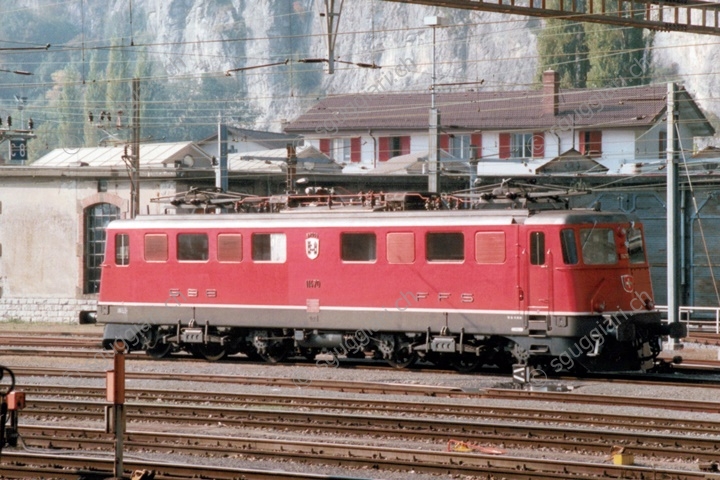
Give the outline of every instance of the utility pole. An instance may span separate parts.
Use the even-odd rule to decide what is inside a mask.
[[[286,148],[287,150],[287,163],[286,186],[286,193],[289,194],[295,193],[295,184],[296,178],[297,160],[296,149],[294,144],[287,144]]]
[[[425,17],[424,22],[426,26],[431,26],[433,34],[432,49],[432,66],[431,105],[429,115],[428,161],[428,191],[431,193],[437,193],[440,189],[439,161],[440,159],[440,144],[439,139],[440,113],[436,105],[436,31],[437,27],[442,26],[443,18],[438,16]]]
[[[222,120],[222,116],[219,116],[218,121],[218,152],[219,158],[218,167],[216,171],[216,180],[215,185],[221,192],[227,192],[229,187],[228,170],[228,134],[227,125]]]
[[[671,326],[679,321],[679,248],[679,230],[678,226],[680,216],[679,207],[678,168],[676,150],[676,138],[675,131],[677,118],[677,107],[676,103],[677,91],[677,84],[669,82],[667,91],[666,148],[667,177],[666,193],[667,199],[666,203],[667,227],[667,290],[668,322]],[[678,349],[675,339],[670,335],[668,342],[668,350]]]
[[[131,177],[131,218],[138,216],[140,211],[139,184],[140,156],[140,82],[139,78],[133,78],[132,83],[133,122],[132,129],[132,154],[130,160],[131,165],[130,169]]]
[[[342,11],[344,0],[340,0],[336,5],[336,0],[324,0],[325,6],[325,12],[320,15],[326,17],[327,38],[328,50],[328,74],[334,74],[334,59],[335,45],[340,17]]]

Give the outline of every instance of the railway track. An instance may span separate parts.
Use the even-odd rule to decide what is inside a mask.
[[[612,405],[629,405],[678,410],[715,413],[720,412],[720,404],[713,402],[682,401],[678,402],[649,398],[606,396],[608,395],[582,395],[575,392],[548,392],[532,390],[506,389],[465,390],[458,388],[433,385],[402,384],[374,382],[360,382],[332,380],[231,375],[136,372],[126,372],[126,379],[133,380],[177,381],[240,385],[253,385],[273,387],[298,388],[349,393],[464,398],[483,398],[522,399],[545,401]],[[105,371],[52,368],[17,367],[11,366],[16,376],[64,377],[83,378],[105,378]]]
[[[128,432],[125,442],[126,450],[143,452],[144,457],[150,452],[167,452],[203,457],[219,458],[233,456],[240,456],[281,458],[288,461],[359,468],[431,473],[447,475],[486,475],[499,474],[506,478],[538,479],[542,478],[565,479],[586,478],[591,475],[606,478],[643,479],[652,478],[675,479],[720,479],[720,475],[715,475],[699,472],[631,466],[616,466],[601,462],[589,463],[532,459],[519,457],[389,447],[367,446],[357,444],[317,442],[201,435],[180,435],[176,433]],[[25,439],[29,448],[79,449],[85,451],[95,449],[112,450],[112,441],[104,432],[81,429],[35,427],[37,435]],[[206,475],[215,478],[228,478],[217,476],[207,467]],[[148,461],[140,467],[148,469]]]
[[[354,382],[350,381],[303,379],[235,375],[135,372],[127,371],[126,380],[182,381],[221,384],[246,385],[257,385],[294,388],[302,387],[328,391],[370,394],[417,395],[437,397],[464,397],[475,396],[477,392],[466,392],[458,388],[427,385],[418,385],[370,382]],[[40,367],[42,368],[15,366],[10,365],[16,376],[64,377],[91,378],[106,378],[105,371]]]
[[[656,429],[679,434],[720,434],[720,422],[700,421],[658,417],[641,417],[636,415],[600,414],[549,409],[470,404],[454,404],[446,403],[315,397],[304,395],[255,394],[234,394],[222,392],[208,392],[149,389],[126,389],[127,402],[159,404],[201,404],[205,406],[218,406],[228,408],[291,409],[296,412],[311,411],[335,411],[363,413],[408,414],[435,416],[452,416],[478,420],[496,419],[501,420],[566,423],[577,425],[606,426],[616,428]],[[73,399],[81,398],[105,401],[105,389],[90,387],[41,386],[27,385],[22,388],[28,394],[31,407],[36,402],[54,402],[69,397]],[[706,412],[714,410],[720,412],[720,403],[700,402],[699,405],[688,405],[688,410]],[[668,401],[656,402],[651,400],[646,402],[637,402],[636,406],[663,409],[668,409]],[[585,403],[587,395],[576,394],[564,399],[562,403]],[[479,398],[497,398],[499,390],[488,390],[478,395]],[[525,398],[524,394],[512,396],[500,394],[505,399],[521,400]],[[617,397],[601,396],[597,401],[608,400],[616,405]],[[632,397],[620,397],[620,401],[625,398],[630,402]],[[678,409],[682,409],[684,402],[678,405]]]
[[[353,436],[362,439],[369,435],[386,439],[391,438],[401,442],[411,440],[447,444],[456,440],[518,448],[535,448],[539,441],[544,447],[564,451],[606,455],[613,446],[621,445],[634,454],[656,458],[713,461],[717,458],[717,446],[720,423],[692,421],[660,420],[655,417],[642,418],[636,417],[628,425],[629,417],[607,415],[601,420],[597,415],[538,410],[533,418],[529,410],[498,409],[494,415],[484,415],[479,410],[472,414],[453,412],[459,419],[448,419],[448,413],[443,405],[436,404],[432,412],[426,404],[424,417],[390,416],[387,411],[371,414],[367,412],[368,405],[361,405],[360,412],[354,409],[360,402],[349,401],[344,407],[335,406],[335,412],[311,410],[299,411],[297,404],[283,410],[266,404],[263,408],[243,408],[236,406],[181,405],[150,403],[126,403],[126,412],[129,422],[138,426],[142,424],[219,425],[230,428],[255,429],[281,431],[315,432],[319,435]],[[30,399],[22,416],[39,418],[43,423],[59,417],[80,422],[90,420],[101,421],[104,417],[103,405],[95,400],[89,401],[50,399]],[[438,420],[427,415],[444,417]]]
[[[81,478],[85,480],[105,480],[112,475],[113,460],[106,456],[100,458],[88,455],[43,453],[4,450],[3,455],[3,462],[0,466],[0,474],[4,478],[44,478],[77,480]],[[134,470],[148,469],[156,472],[154,480],[179,480],[209,478],[220,480],[235,480],[239,479],[250,480],[298,479],[319,480],[365,480],[354,476],[328,475],[289,472],[277,470],[223,467],[203,464],[191,464],[173,465],[166,462],[126,458],[123,463],[125,475],[128,479]]]
[[[493,389],[466,391],[449,387],[227,375],[128,372],[129,387],[133,380],[177,381],[292,388],[299,395],[247,394],[127,389],[128,413],[132,428],[150,429],[149,419],[179,428],[206,425],[271,433],[275,436],[334,435],[350,439],[335,449],[337,444],[273,440],[275,447],[253,437],[206,437],[200,443],[232,439],[233,444],[212,454],[215,458],[245,455],[252,457],[359,467],[365,469],[387,469],[489,477],[574,479],[602,475],[611,478],[719,478],[708,473],[607,465],[606,455],[612,445],[623,445],[639,458],[666,458],[672,461],[715,461],[720,423],[619,415],[607,415],[524,408],[450,404],[426,399],[411,401],[415,397],[456,397],[475,401],[484,398],[506,401],[523,400],[558,403],[591,403],[720,413],[720,402],[660,402],[632,397],[591,396],[576,392],[567,393]],[[102,417],[103,388],[22,385],[28,396],[28,407],[22,417],[38,416],[46,424],[62,417],[71,421],[99,422]],[[543,463],[510,455],[481,458],[479,454],[441,451],[452,440],[522,449],[544,445],[556,452],[581,452],[592,464],[579,463],[568,470],[560,469],[572,462],[563,461]],[[71,450],[66,456],[76,457],[84,451],[110,451],[108,436],[86,429],[85,437],[99,435],[100,444],[83,444],[58,430],[49,435],[22,424],[21,430],[30,448],[50,448]],[[198,437],[171,434],[179,439],[176,443],[156,432],[132,432],[131,452],[175,452],[206,459],[207,445],[193,452],[191,447]],[[105,378],[104,370],[12,367],[22,384],[23,376]],[[360,394],[406,395],[409,400],[400,401],[315,397],[307,395],[309,389]],[[357,450],[359,442],[367,442],[368,436],[399,444],[415,441],[426,447],[398,452],[370,446],[368,451]],[[209,472],[211,478],[281,478],[285,477],[241,474],[236,470],[227,477]],[[155,478],[193,478],[191,473],[168,472]],[[412,461],[404,459],[411,451],[415,453]],[[63,427],[44,427],[46,432]],[[290,478],[310,478],[304,474]]]

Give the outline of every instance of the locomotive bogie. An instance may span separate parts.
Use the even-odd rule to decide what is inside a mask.
[[[657,355],[661,335],[683,333],[664,329],[654,307],[648,266],[643,249],[642,226],[626,215],[600,212],[445,211],[427,212],[359,213],[348,215],[297,214],[217,215],[142,217],[132,221],[117,221],[110,224],[97,316],[106,325],[105,345],[131,334],[132,348],[160,356],[182,349],[212,361],[237,352],[276,363],[295,353],[311,358],[316,354],[381,358],[396,366],[409,366],[418,359],[451,364],[464,371],[483,364],[505,366],[515,363],[544,363],[567,369],[582,365],[591,370],[644,369]]]

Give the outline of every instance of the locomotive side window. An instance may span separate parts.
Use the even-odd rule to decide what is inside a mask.
[[[376,260],[376,237],[374,233],[341,233],[341,259],[344,261],[360,261],[371,262]]]
[[[531,232],[530,237],[530,261],[532,265],[545,265],[545,236],[544,232]]]
[[[129,234],[115,234],[115,265],[129,265]]]
[[[581,229],[580,235],[583,263],[590,265],[607,264],[616,264],[618,259],[614,237],[614,233],[612,229],[608,228],[592,228]]]
[[[166,234],[146,234],[144,240],[144,256],[146,261],[151,262],[166,262],[168,259],[168,239]]]
[[[238,234],[219,234],[217,238],[217,258],[219,262],[225,262],[238,263],[242,261],[242,235]]]
[[[477,232],[475,236],[475,258],[477,263],[482,264],[501,264],[505,262],[506,256],[506,241],[504,232]]]
[[[177,259],[180,261],[204,261],[208,260],[208,254],[209,250],[207,234],[201,233],[182,233],[177,235]]]
[[[252,235],[252,261],[278,263],[284,263],[287,257],[286,250],[286,238],[285,234],[279,233],[262,234],[256,233]]]
[[[426,261],[464,261],[464,237],[462,232],[428,232],[426,235]]]
[[[410,232],[394,232],[386,234],[386,242],[387,250],[386,255],[388,263],[393,264],[412,264],[415,260],[415,244],[414,233]]]
[[[644,264],[646,260],[643,247],[642,230],[633,227],[630,227],[627,232],[627,246],[630,259],[630,263],[637,264]]]
[[[576,239],[575,231],[571,229],[563,229],[561,232],[561,241],[563,260],[566,265],[573,265],[578,264],[579,260]]]

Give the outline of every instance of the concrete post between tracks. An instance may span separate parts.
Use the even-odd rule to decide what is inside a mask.
[[[125,427],[125,411],[124,407],[125,393],[125,344],[121,341],[116,341],[114,345],[114,369],[106,371],[106,398],[108,402],[112,403],[112,411],[111,420],[106,423],[109,428],[112,423],[111,431],[115,436],[115,451],[113,473],[115,479],[123,479],[123,458]]]

